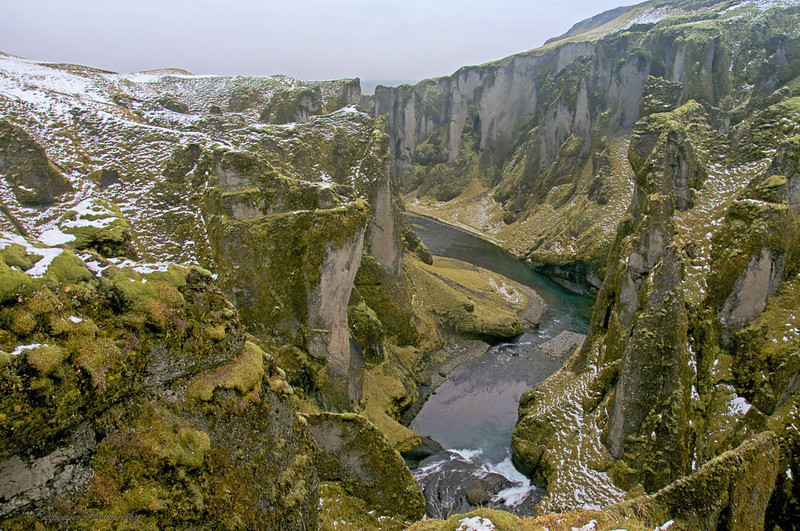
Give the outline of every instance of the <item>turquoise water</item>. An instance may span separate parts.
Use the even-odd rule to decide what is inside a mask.
[[[513,343],[505,343],[493,346],[482,357],[457,367],[429,398],[411,424],[414,430],[439,442],[445,449],[458,450],[458,456],[468,455],[473,465],[487,470],[510,469],[512,473],[503,475],[519,483],[521,475],[514,476],[510,460],[511,435],[517,418],[518,403],[522,393],[538,384],[561,367],[566,358],[552,359],[535,350],[536,345],[554,337],[563,330],[586,333],[594,301],[592,297],[571,293],[535,271],[500,248],[468,233],[427,218],[410,215],[420,237],[433,254],[458,259],[494,271],[536,290],[547,306],[537,329],[526,332]],[[430,479],[425,477],[426,471],[419,471],[414,473],[421,484]],[[456,461],[452,453],[441,457],[441,462]],[[428,466],[431,473],[441,473],[442,466]]]

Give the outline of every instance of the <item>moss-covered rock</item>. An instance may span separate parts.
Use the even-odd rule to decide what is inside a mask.
[[[189,108],[187,104],[180,100],[177,96],[171,94],[167,94],[162,97],[158,99],[158,103],[164,108],[171,111],[183,114],[189,114]]]
[[[62,280],[48,289],[47,278],[31,279],[34,291],[0,307],[0,341],[6,353],[1,371],[0,470],[25,481],[0,481],[0,495],[5,501],[0,517],[12,528],[40,525],[57,528],[109,529],[127,525],[135,528],[200,526],[304,529],[316,526],[317,478],[314,467],[316,447],[285,397],[292,392],[273,359],[252,342],[246,342],[235,312],[204,270],[173,267],[168,271],[143,274],[127,269],[108,268],[100,278]],[[94,513],[108,516],[102,519],[67,520],[67,516]],[[222,327],[226,334],[209,336],[205,331],[211,326]]]
[[[480,339],[492,342],[514,339],[525,330],[520,316],[531,306],[539,311],[527,312],[530,319],[529,326],[537,321],[543,307],[537,296],[523,287],[492,273],[456,260],[436,256],[432,265],[420,263],[408,271],[416,290],[416,295],[445,325],[458,334],[469,339]]]
[[[52,204],[57,198],[65,193],[72,191],[72,187],[56,165],[48,159],[44,149],[34,138],[23,129],[6,119],[1,119],[0,124],[0,171],[10,183],[17,198],[22,204],[34,206]]]
[[[281,91],[273,96],[262,111],[259,120],[266,123],[281,124],[292,122],[307,122],[311,116],[321,114],[323,110],[321,89],[306,86]]]
[[[767,506],[780,468],[780,454],[777,438],[772,432],[760,434],[733,450],[725,453],[707,463],[696,472],[651,495],[628,502],[626,506],[640,514],[647,514],[650,521],[672,519],[683,529],[717,529],[746,530],[763,528]]]
[[[75,208],[65,213],[58,222],[59,228],[65,233],[76,237],[70,244],[75,250],[91,250],[105,257],[125,256],[135,258],[136,254],[129,226],[122,213],[116,205],[107,201],[99,200],[85,200],[78,204]]]
[[[369,308],[363,301],[355,306],[348,306],[348,322],[351,332],[363,355],[368,363],[376,363],[384,360],[383,350],[384,330],[381,322],[378,318],[374,311]]]
[[[320,478],[329,481],[338,481],[346,492],[365,501],[368,508],[381,514],[395,516],[411,521],[418,519],[425,511],[425,500],[419,487],[399,454],[376,428],[360,415],[322,413],[307,417],[309,430],[322,451],[318,467]]]
[[[682,96],[683,88],[683,84],[679,82],[671,81],[658,77],[649,76],[645,83],[643,95],[640,104],[639,114],[643,117],[654,113],[671,111],[678,107]]]
[[[515,461],[549,488],[541,507],[558,510],[575,506],[569,495],[577,487],[591,490],[590,498],[608,503],[628,493],[674,488],[723,456],[766,428],[783,434],[791,423],[786,415],[795,402],[794,387],[788,383],[788,374],[795,371],[793,306],[796,271],[787,264],[795,263],[797,221],[788,205],[788,182],[794,173],[792,144],[787,138],[795,130],[782,125],[773,107],[754,113],[728,136],[719,130],[720,112],[691,100],[671,111],[650,113],[634,125],[628,157],[636,178],[633,200],[610,250],[611,261],[598,296],[587,341],[559,373],[523,397],[512,445]],[[785,486],[774,490],[769,476],[751,500],[738,499],[720,513],[686,502],[685,507],[701,507],[687,528],[733,525],[730,515],[739,510],[757,515],[744,526],[761,526],[766,505],[786,508],[791,504]],[[795,457],[782,436],[779,452],[769,451],[781,465],[761,464],[771,475],[775,466],[784,472]],[[738,136],[760,134],[760,155],[744,147]],[[667,511],[654,515],[653,524],[665,521],[673,516]],[[590,480],[583,468],[602,474]],[[705,493],[715,503],[725,495]],[[613,486],[600,480],[611,477]]]

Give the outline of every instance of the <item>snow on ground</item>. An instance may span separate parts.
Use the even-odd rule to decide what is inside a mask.
[[[73,208],[75,212],[74,219],[67,219],[61,222],[61,226],[69,228],[84,227],[105,228],[118,219],[116,215],[111,209],[97,203],[93,197],[82,201]]]
[[[57,227],[45,231],[40,234],[38,239],[47,246],[55,246],[70,242],[77,238],[73,235],[64,233]]]
[[[0,59],[0,116],[8,117],[23,127],[41,143],[50,159],[58,165],[76,190],[75,195],[65,194],[61,202],[46,209],[32,209],[21,206],[5,180],[0,178],[0,198],[29,234],[39,234],[49,246],[67,242],[66,237],[53,230],[66,211],[84,206],[81,202],[101,199],[114,202],[130,224],[140,251],[147,260],[197,263],[201,256],[208,258],[204,221],[200,213],[202,190],[189,187],[175,199],[164,191],[162,169],[176,148],[195,142],[208,151],[222,146],[239,150],[260,149],[265,133],[273,136],[290,157],[302,147],[302,136],[281,126],[258,124],[259,112],[277,92],[303,86],[320,90],[324,99],[343,89],[343,82],[302,82],[288,77],[196,76],[172,70],[126,74],[118,74],[80,66],[40,62],[4,55]],[[318,130],[323,138],[333,138],[337,132],[367,138],[365,116],[352,106],[297,127]],[[232,98],[241,93],[255,95],[256,103],[227,119],[223,127],[208,126],[209,108],[213,103],[228,111]],[[119,171],[120,182],[101,190],[89,177],[93,171],[111,169]],[[166,96],[188,105],[188,114],[166,109],[163,102]],[[90,215],[74,221],[79,226],[85,223],[96,226],[113,218]],[[319,169],[315,175],[301,176],[326,186],[330,177]],[[173,233],[178,226],[196,228],[188,231],[184,228],[185,239],[164,238],[164,233]],[[13,225],[3,217],[0,229],[13,229]],[[287,176],[298,177],[293,168],[286,167]],[[364,154],[369,154],[369,146],[364,144]]]
[[[34,246],[26,239],[21,236],[10,233],[2,233],[0,236],[0,250],[4,249],[10,245],[15,244],[23,246],[28,254],[42,257],[35,263],[33,267],[24,272],[33,278],[38,278],[43,277],[53,260],[64,251],[59,248]]]
[[[598,522],[595,520],[590,520],[588,523],[579,528],[573,527],[572,526],[572,531],[596,531]]]
[[[747,413],[751,408],[752,406],[747,402],[745,398],[737,396],[730,401],[728,405],[728,413],[730,416],[743,415]]]
[[[11,352],[11,355],[16,356],[20,354],[25,351],[39,348],[43,345],[42,344],[34,343],[36,344],[23,345],[17,346],[14,351]]]
[[[561,512],[577,509],[597,510],[622,500],[626,494],[616,487],[609,476],[592,468],[592,463],[601,461],[608,453],[600,441],[599,411],[586,416],[581,405],[589,395],[588,385],[595,376],[596,372],[588,371],[582,374],[564,377],[562,373],[555,373],[563,377],[548,380],[543,384],[551,389],[550,398],[540,407],[538,400],[526,415],[547,419],[551,422],[555,432],[546,452],[546,459],[554,465],[555,472],[549,479],[547,494],[540,504],[542,512]]]
[[[483,518],[479,516],[468,518],[459,519],[459,526],[455,531],[495,531],[496,527],[491,520],[487,518]]]
[[[506,283],[501,280],[499,286],[493,277],[488,277],[489,283],[493,289],[502,294],[507,301],[512,304],[518,304],[524,302],[524,295],[512,285]]]

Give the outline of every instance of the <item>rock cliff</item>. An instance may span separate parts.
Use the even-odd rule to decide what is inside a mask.
[[[759,100],[755,89],[737,108],[725,112],[708,101],[691,100],[676,108],[670,103],[638,120],[631,133],[628,159],[635,176],[632,204],[620,223],[608,257],[605,278],[598,295],[587,340],[558,374],[522,397],[513,443],[515,461],[549,488],[542,508],[557,510],[610,503],[632,493],[664,491],[634,504],[645,513],[667,514],[689,527],[747,529],[757,526],[789,525],[789,508],[797,504],[793,477],[797,464],[795,433],[798,403],[795,295],[798,212],[788,193],[797,174],[792,162],[797,156],[798,96],[789,86]],[[769,461],[745,473],[730,454],[761,445],[769,445]],[[684,510],[686,499],[719,498],[732,505],[720,513]],[[642,109],[664,99],[664,83],[647,82]],[[747,477],[747,492],[762,494],[743,501],[733,485],[742,482]],[[778,435],[760,436],[768,430]]]
[[[726,111],[763,106],[770,94],[798,75],[797,64],[789,60],[796,46],[792,1],[775,5],[762,2],[730,2],[679,1],[646,3],[606,13],[535,50],[483,65],[464,67],[452,75],[398,87],[378,87],[371,102],[374,114],[387,116],[398,183],[404,187],[408,208],[477,230],[549,274],[598,289],[606,270],[607,258],[615,230],[629,204],[635,183],[626,155],[634,123],[647,113],[668,110],[693,99]],[[742,117],[734,113],[734,123]]]
[[[174,71],[119,75],[72,65],[42,64],[2,55],[0,90],[3,202],[2,336],[4,389],[1,481],[4,520],[14,527],[40,522],[68,528],[65,518],[82,514],[137,518],[137,525],[303,529],[316,527],[320,495],[318,474],[329,438],[317,442],[298,411],[364,411],[391,436],[387,443],[363,417],[358,431],[385,445],[414,444],[416,436],[393,417],[400,402],[414,400],[418,383],[414,376],[424,352],[408,344],[417,340],[403,269],[403,251],[410,247],[430,262],[430,255],[409,228],[390,183],[387,138],[380,123],[350,105],[360,98],[358,80],[306,83],[286,78],[197,77]],[[367,491],[347,482],[342,493],[368,510],[404,521],[422,516],[422,502],[395,514],[379,501],[421,493],[412,479],[396,493],[386,481]],[[364,474],[409,473],[393,446],[386,447],[395,460],[365,461]],[[406,367],[390,354],[399,343],[414,351]],[[368,344],[363,333],[370,323],[384,332]],[[376,384],[386,371],[395,385]],[[93,529],[97,522],[85,517],[82,525]]]
[[[409,223],[391,179],[391,157],[383,123],[352,106],[361,96],[357,80],[306,83],[287,78],[197,77],[176,70],[120,75],[73,65],[37,63],[0,55],[0,108],[6,118],[0,123],[3,279],[5,386],[16,393],[4,407],[2,482],[3,518],[19,526],[51,514],[132,514],[160,527],[195,522],[212,527],[315,528],[319,501],[323,525],[341,498],[347,499],[365,525],[391,520],[396,529],[423,515],[422,496],[399,454],[420,444],[420,437],[404,425],[421,402],[447,336],[475,332],[488,341],[516,336],[522,329],[513,306],[489,297],[474,304],[426,269],[434,260]],[[96,355],[71,353],[63,321],[72,317],[27,310],[27,295],[38,290],[40,276],[63,295],[59,308],[76,307],[67,294],[90,292],[105,320],[91,327],[104,346]],[[438,307],[412,301],[415,280],[444,291],[438,302],[450,308],[468,303],[481,319],[462,327],[438,314]],[[345,480],[324,467],[327,453],[347,435],[365,443],[346,457],[364,461],[358,481]],[[337,437],[305,426],[329,411],[360,415]],[[53,439],[32,454],[26,451],[35,436],[53,429]],[[365,483],[366,478],[389,474],[405,482]],[[38,402],[50,389],[60,389],[49,406]],[[64,489],[74,492],[65,506],[57,498]],[[201,282],[202,290],[181,279],[186,275]],[[98,400],[92,394],[114,382]],[[65,425],[46,419],[70,417]],[[188,293],[199,302],[186,307]],[[64,387],[64,373],[76,381]],[[221,498],[233,503],[224,513]],[[379,459],[367,452],[378,445]]]

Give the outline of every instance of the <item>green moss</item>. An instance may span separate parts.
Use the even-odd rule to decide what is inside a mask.
[[[41,375],[46,376],[53,372],[64,360],[64,353],[60,347],[45,345],[26,351],[25,356],[27,363],[37,371]]]
[[[59,283],[75,283],[89,280],[94,277],[83,261],[68,250],[64,250],[50,264],[44,277],[45,281],[49,281]]]
[[[245,344],[237,358],[230,363],[216,369],[214,373],[201,377],[190,386],[189,394],[205,401],[211,401],[215,388],[237,389],[242,395],[246,395],[255,389],[259,388],[261,379],[264,373],[264,352],[256,345],[248,340]]]
[[[399,531],[404,529],[403,522],[390,517],[379,518],[375,511],[371,511],[364,501],[347,493],[339,482],[327,481],[320,484],[320,504],[319,531],[363,531],[384,530]]]
[[[8,266],[12,268],[16,267],[20,270],[25,271],[33,267],[35,263],[43,257],[42,255],[28,254],[25,246],[17,244],[11,244],[0,250],[0,257]]]
[[[780,461],[777,439],[773,433],[766,432],[756,436],[733,451],[727,452],[702,466],[697,472],[678,481],[651,496],[642,497],[622,505],[632,507],[639,515],[647,515],[649,520],[673,519],[688,529],[727,527],[733,525],[738,529],[754,529],[763,527],[765,510],[777,475]]]
[[[383,358],[383,348],[384,332],[382,324],[374,311],[363,302],[355,306],[348,306],[348,323],[353,337],[357,342],[366,361],[370,363],[380,362]]]
[[[133,310],[126,313],[125,318],[128,323],[136,329],[147,325],[159,330],[163,330],[176,323],[176,319],[185,301],[179,289],[185,282],[187,269],[171,265],[168,271],[151,273],[145,276],[129,269],[110,268],[104,272],[104,276],[111,281],[113,291],[118,303],[124,310]]]
[[[35,281],[29,276],[21,271],[13,269],[4,263],[0,263],[0,302],[8,302],[14,300],[23,293],[31,288],[35,285]]]

